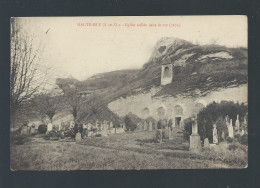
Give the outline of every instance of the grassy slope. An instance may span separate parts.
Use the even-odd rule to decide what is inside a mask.
[[[205,168],[243,168],[247,163],[247,152],[220,150],[206,150],[198,154],[188,152],[188,142],[183,140],[181,131],[176,129],[174,133],[174,140],[164,140],[163,144],[157,143],[146,143],[141,146],[137,139],[150,139],[154,138],[155,132],[151,131],[140,132],[112,135],[105,137],[86,139],[80,143],[57,141],[46,141],[39,138],[32,137],[31,140],[23,145],[11,145],[11,168],[15,170],[89,170],[94,169],[101,170],[105,169],[109,170],[114,169],[182,169]]]

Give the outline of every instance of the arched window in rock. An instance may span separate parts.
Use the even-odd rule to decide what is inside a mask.
[[[165,109],[163,107],[159,107],[157,110],[157,114],[160,118],[161,117],[165,116]]]
[[[176,105],[174,108],[174,112],[176,116],[180,115],[179,116],[183,115],[183,109],[180,105]]]
[[[144,108],[142,112],[142,115],[147,117],[148,116],[150,115],[150,110],[148,108]]]
[[[202,103],[196,103],[195,105],[195,109],[196,113],[197,113],[205,107]]]
[[[165,78],[170,77],[171,77],[171,74],[168,66],[167,65],[164,69],[164,77],[167,77]]]

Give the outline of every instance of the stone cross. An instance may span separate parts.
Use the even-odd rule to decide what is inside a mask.
[[[213,144],[217,144],[218,142],[218,137],[216,125],[215,123],[213,126]]]
[[[192,129],[192,133],[193,135],[197,135],[198,134],[198,130],[197,119],[197,115],[193,120]]]

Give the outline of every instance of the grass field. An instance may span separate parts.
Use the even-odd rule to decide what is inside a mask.
[[[200,153],[192,153],[188,151],[189,143],[183,139],[181,130],[175,129],[174,140],[164,140],[163,143],[155,143],[148,141],[154,139],[155,131],[147,131],[113,135],[106,137],[87,138],[78,143],[61,140],[57,141],[49,141],[45,140],[38,135],[30,137],[27,142],[22,145],[11,144],[11,169],[14,170],[103,170],[124,169],[128,170],[139,169],[185,169],[218,168],[244,168],[247,163],[247,150],[231,151],[227,151],[224,144],[221,150],[220,145],[213,149],[203,151]],[[147,140],[143,143],[141,140]]]

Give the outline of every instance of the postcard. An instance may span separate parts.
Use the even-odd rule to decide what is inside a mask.
[[[225,16],[154,16],[66,17],[13,17],[10,21],[10,45],[11,49],[10,64],[10,169],[14,171],[24,170],[49,171],[78,170],[140,170],[163,169],[237,169],[246,168],[248,163],[248,28],[247,17],[239,15]]]

